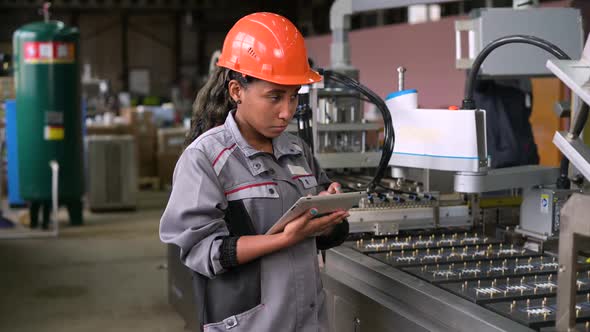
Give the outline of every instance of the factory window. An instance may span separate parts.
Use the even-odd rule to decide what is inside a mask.
[[[407,7],[402,7],[400,8],[390,9],[384,11],[384,24],[390,24],[407,23],[408,19],[408,12]]]
[[[441,17],[441,9],[440,5],[436,4],[434,5],[429,5],[428,10],[429,20],[432,21],[439,21]]]
[[[496,7],[512,7],[513,1],[514,0],[494,0],[493,2],[493,6]]]
[[[441,11],[441,17],[451,16],[464,15],[468,14],[472,10],[480,8],[492,7],[496,8],[501,7],[507,7],[511,8],[513,5],[513,0],[467,0],[463,1],[457,1],[439,4]],[[553,2],[556,0],[539,0],[540,3],[547,2]]]
[[[392,24],[407,23],[408,13],[407,6],[402,8],[398,8],[366,12],[355,14],[351,16],[351,30],[360,29]]]
[[[421,23],[429,21],[428,20],[428,5],[421,4],[419,5],[413,5],[408,7],[408,23],[413,24]]]
[[[435,4],[431,5],[427,5],[421,4],[423,5],[413,5],[408,7],[408,23],[413,24],[422,23],[430,21],[436,21],[440,20],[441,14],[441,9],[440,5]]]
[[[307,21],[303,22],[299,22],[298,27],[298,28],[302,35],[306,37],[314,34],[313,27],[312,23]]]
[[[373,27],[379,25],[378,22],[379,18],[378,17],[379,13],[372,11],[374,12],[366,12],[354,14],[350,17],[350,30],[354,30]]]
[[[331,3],[323,3],[318,5],[314,5],[312,12],[313,33],[317,34],[325,34],[330,33],[329,19],[329,15]]]
[[[361,22],[361,26],[364,27],[371,27],[378,26],[379,24],[379,17],[380,13],[378,12],[373,11],[371,12],[367,12],[361,15],[360,16]]]
[[[455,16],[463,14],[463,3],[461,2],[450,2],[448,3],[444,3],[440,5],[441,11],[441,15],[442,17],[451,16]]]
[[[464,1],[464,11],[465,13],[469,13],[472,9],[483,8],[487,7],[487,2],[489,1],[483,0],[473,0],[471,1]]]
[[[356,14],[354,15],[352,15],[350,19],[350,26],[351,30],[353,30],[360,29],[361,25],[360,20],[360,15]]]

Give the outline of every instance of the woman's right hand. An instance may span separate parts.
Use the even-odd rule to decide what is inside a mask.
[[[342,222],[350,214],[346,211],[337,211],[325,216],[313,219],[317,213],[317,209],[312,208],[301,215],[286,225],[283,234],[289,246],[297,243],[309,237],[313,237],[329,228]]]

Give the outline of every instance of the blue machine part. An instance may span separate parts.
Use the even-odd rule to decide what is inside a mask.
[[[407,90],[396,91],[391,93],[387,95],[385,99],[386,101],[390,99],[398,97],[403,95],[417,93],[417,90],[415,89],[405,89]]]
[[[10,206],[24,206],[25,202],[20,195],[19,188],[18,150],[17,139],[16,108],[16,100],[5,100],[6,134],[7,162],[7,180],[8,202]]]

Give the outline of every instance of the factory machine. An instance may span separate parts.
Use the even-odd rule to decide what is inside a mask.
[[[309,87],[301,96],[295,124],[288,128],[308,142],[322,167],[330,171],[332,178],[350,190],[367,189],[367,194],[349,214],[350,238],[344,244],[325,252],[322,274],[333,331],[566,331],[574,329],[590,332],[590,267],[582,257],[589,250],[585,236],[590,236],[590,197],[583,189],[584,182],[590,180],[590,148],[580,137],[590,104],[590,44],[577,62],[567,56],[578,59],[582,53],[582,33],[580,12],[568,8],[481,9],[468,20],[457,22],[457,68],[472,68],[462,110],[418,109],[418,92],[404,87],[404,75],[412,75],[399,67],[398,90],[383,100],[354,80],[359,74],[350,64],[347,33],[352,13],[416,4],[411,0],[381,1],[336,0],[331,9],[332,47],[332,68],[323,72],[324,82]],[[469,91],[478,75],[491,77],[556,75],[577,95],[571,108],[573,123],[571,131],[555,133],[554,143],[566,157],[560,169],[535,165],[492,169],[487,151],[485,113],[474,104]],[[169,293],[171,302],[183,316],[191,330],[199,330],[194,313],[196,309],[190,290],[190,273],[178,261],[178,248],[169,246]],[[373,103],[383,116],[383,124],[365,119],[367,103]],[[462,57],[461,36],[468,33],[468,58]],[[498,192],[509,193],[500,197],[489,194]]]
[[[570,60],[582,54],[581,14],[573,9],[529,9],[489,8],[474,13],[469,20],[457,22],[457,67],[472,69],[461,110],[418,109],[418,91],[404,88],[405,69],[399,67],[399,91],[389,95],[385,102],[390,118],[383,113],[386,131],[383,154],[387,153],[387,122],[392,121],[395,139],[385,172],[381,170],[380,153],[364,146],[354,159],[344,154],[354,150],[354,141],[366,142],[367,133],[380,128],[366,127],[360,116],[351,114],[363,103],[338,102],[342,97],[372,100],[335,73],[324,71],[324,85],[312,86],[309,95],[311,126],[305,124],[305,115],[298,123],[299,133],[311,144],[322,167],[332,170],[332,177],[351,190],[366,189],[368,193],[349,214],[351,237],[341,246],[327,251],[322,274],[333,331],[566,331],[571,330],[590,331],[590,266],[587,262],[590,230],[590,197],[584,190],[584,183],[590,179],[590,150],[580,135],[587,117],[590,92],[586,83],[590,78],[590,45],[578,61]],[[576,95],[572,107],[572,130],[555,134],[554,143],[566,157],[560,168],[533,165],[492,169],[487,151],[485,110],[478,109],[469,91],[478,75],[490,77],[557,75]],[[346,16],[359,11],[390,7],[392,3],[336,1],[332,9],[331,25],[333,30],[332,71],[355,77],[347,55]],[[469,58],[461,58],[461,36],[465,31],[469,37]],[[349,146],[347,151],[327,151],[329,139],[344,140],[333,146]],[[337,124],[339,113],[361,120],[357,123]],[[377,171],[363,172],[366,167],[378,167]],[[354,128],[361,134],[343,134]]]

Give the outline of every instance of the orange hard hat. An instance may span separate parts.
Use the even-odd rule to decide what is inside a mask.
[[[310,68],[307,57],[307,53],[303,37],[296,27],[286,18],[277,14],[261,12],[248,15],[239,20],[226,35],[221,54],[216,64],[243,74],[274,83],[285,85],[303,85],[321,81],[321,76]]]

